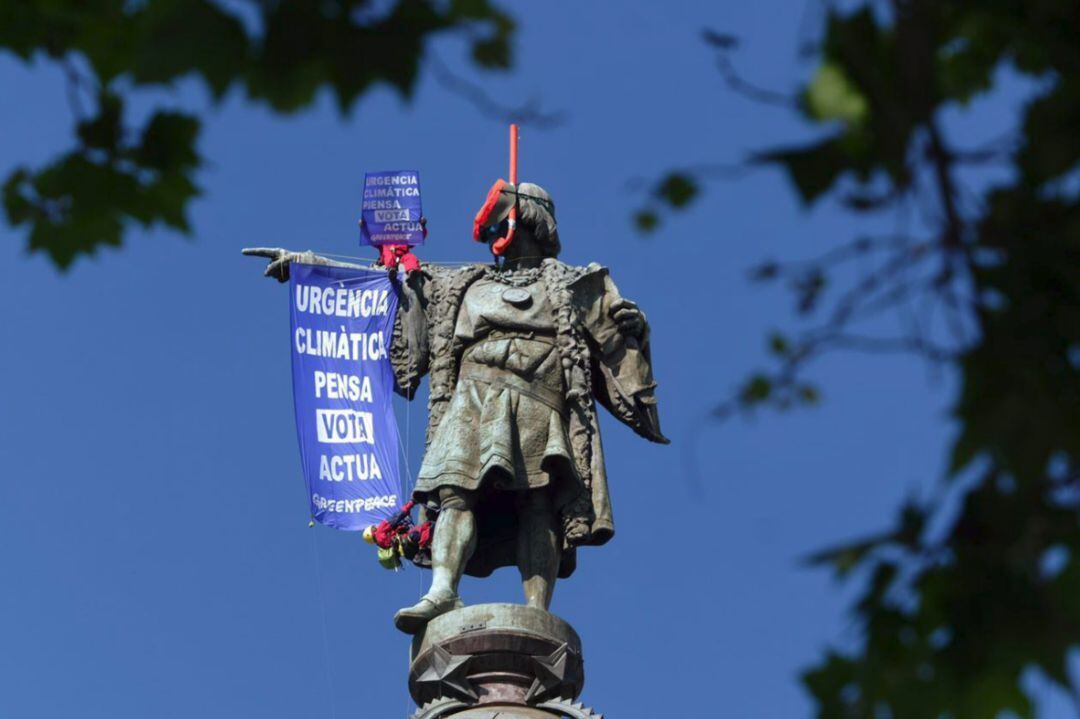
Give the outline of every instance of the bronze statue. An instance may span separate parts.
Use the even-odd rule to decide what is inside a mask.
[[[597,401],[644,438],[667,444],[659,426],[646,319],[634,303],[622,298],[606,269],[596,264],[575,268],[557,260],[560,247],[554,204],[546,190],[525,182],[495,189],[479,215],[474,236],[490,244],[502,241],[503,264],[477,264],[455,269],[426,264],[399,283],[401,297],[390,353],[399,393],[411,399],[423,375],[429,375],[430,393],[426,450],[413,493],[416,502],[437,515],[430,559],[433,575],[430,590],[416,605],[398,611],[394,622],[403,632],[417,633],[434,617],[463,606],[457,592],[461,575],[486,576],[499,566],[516,565],[520,571],[527,605],[547,610],[556,580],[574,572],[577,546],[603,544],[613,536],[614,528],[596,412]],[[311,254],[257,247],[243,252],[272,259],[265,273],[285,282],[290,262],[360,267]],[[508,224],[516,213],[517,226],[507,246]]]

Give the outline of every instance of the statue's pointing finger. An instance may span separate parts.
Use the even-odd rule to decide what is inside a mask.
[[[246,256],[255,256],[275,259],[288,252],[282,248],[257,247],[253,248],[242,248],[242,254]]]
[[[242,249],[242,254],[249,256],[264,257],[271,260],[264,272],[264,276],[273,277],[281,282],[289,280],[289,264],[294,254],[282,248],[275,248],[259,247]]]

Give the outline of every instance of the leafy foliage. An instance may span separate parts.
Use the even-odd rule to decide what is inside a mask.
[[[119,246],[129,225],[161,224],[188,233],[187,206],[199,193],[193,176],[201,163],[196,149],[200,122],[192,114],[159,108],[141,128],[131,129],[124,124],[124,95],[140,88],[167,86],[185,77],[199,78],[215,100],[221,100],[232,87],[242,87],[250,99],[285,114],[309,107],[321,90],[331,91],[343,113],[349,113],[359,98],[377,84],[387,84],[408,99],[414,89],[428,40],[437,33],[460,31],[470,34],[473,62],[485,69],[509,68],[514,22],[487,0],[398,0],[389,5],[368,0],[260,0],[249,4],[254,16],[243,19],[213,0],[35,0],[0,5],[0,47],[27,61],[42,54],[64,67],[73,110],[77,114],[76,147],[40,169],[15,168],[4,182],[4,207],[10,224],[28,227],[30,252],[45,251],[60,269],[103,245]],[[87,117],[82,105],[90,99],[95,111]]]
[[[135,142],[127,142],[120,121],[122,103],[116,96],[101,98],[102,112],[94,119],[77,124],[80,148],[35,173],[18,167],[4,184],[4,208],[11,223],[31,225],[29,244],[31,251],[45,250],[58,267],[67,268],[80,253],[91,253],[100,245],[120,246],[124,225],[131,220],[146,226],[158,223],[186,232],[190,229],[184,212],[187,202],[200,193],[189,176],[201,163],[192,146],[200,125],[194,117],[162,110],[153,115]]]
[[[821,125],[824,135],[813,143],[757,151],[749,164],[782,168],[807,206],[830,198],[855,214],[920,214],[923,228],[914,232],[844,241],[806,262],[767,261],[750,273],[755,282],[786,283],[807,326],[793,336],[774,334],[768,344],[779,368],[755,372],[716,410],[719,416],[763,406],[786,409],[817,393],[802,377],[814,359],[832,351],[906,352],[956,370],[962,382],[953,410],[959,427],[942,493],[930,501],[906,503],[890,530],[816,554],[809,561],[832,568],[838,578],[866,581],[852,611],[863,633],[857,646],[833,649],[803,677],[821,718],[840,718],[1033,716],[1034,706],[1019,680],[1032,667],[1073,697],[1080,716],[1080,690],[1067,668],[1068,656],[1080,643],[1080,169],[1080,14],[1069,0],[896,0],[887,4],[862,2],[828,10],[809,81],[791,104],[806,121]],[[941,117],[994,90],[1004,68],[1030,78],[1037,90],[1020,108],[1010,135],[967,147],[946,135]],[[1007,179],[978,187],[963,170],[984,165],[1008,168]],[[885,314],[896,315],[907,329],[897,337],[867,334]],[[705,40],[727,59],[736,41],[712,31]],[[732,89],[762,100],[761,91],[729,78]],[[654,206],[651,228],[661,221]],[[687,205],[668,201],[669,211]]]
[[[691,204],[699,194],[699,183],[690,173],[681,171],[670,173],[655,184],[652,194],[652,201],[661,206],[682,209]],[[634,222],[638,230],[647,233],[653,231],[659,226],[660,220],[658,212],[654,207],[646,207],[639,210],[634,217]]]

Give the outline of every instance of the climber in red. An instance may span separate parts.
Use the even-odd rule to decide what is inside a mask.
[[[363,537],[366,541],[379,547],[378,559],[381,565],[387,568],[396,569],[400,564],[400,556],[412,561],[420,552],[429,551],[433,532],[434,521],[427,521],[419,525],[415,525],[410,514],[415,502],[409,501],[391,518],[364,530]]]
[[[418,259],[411,251],[413,246],[406,244],[388,244],[379,246],[380,254],[377,264],[382,265],[392,272],[396,272],[399,265],[403,267],[406,273],[410,274],[420,270],[420,264]],[[421,217],[419,221],[422,227],[424,240],[428,235],[427,222],[426,217]],[[362,217],[358,222],[362,231],[365,223]]]

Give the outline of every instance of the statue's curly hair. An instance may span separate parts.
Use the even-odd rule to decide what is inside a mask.
[[[544,256],[557,257],[561,250],[561,246],[555,216],[555,205],[548,192],[538,185],[524,182],[517,185],[519,215],[518,221],[532,232]]]

